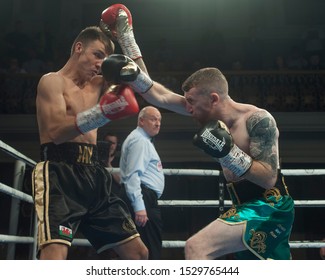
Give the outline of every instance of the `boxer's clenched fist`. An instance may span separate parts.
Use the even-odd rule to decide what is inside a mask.
[[[135,91],[139,93],[145,93],[153,86],[153,82],[149,76],[141,70],[137,64],[133,60],[126,56],[121,54],[113,54],[105,58],[101,66],[101,71],[103,76],[105,80],[111,83],[121,83],[129,85]]]
[[[118,27],[126,29],[128,28],[132,29],[132,16],[130,12],[127,8],[127,7],[121,4],[114,4],[103,11],[101,17],[101,21],[110,31],[113,38],[117,39],[117,22],[122,20],[123,18],[123,25]],[[123,30],[126,31],[128,30]]]
[[[217,159],[223,168],[229,169],[235,176],[240,177],[246,173],[250,168],[252,164],[252,158],[238,147],[234,142],[232,136],[229,131],[228,127],[221,121],[210,121],[198,131],[195,135],[193,139],[193,144],[201,149],[212,157]]]
[[[110,91],[105,93],[101,98],[99,103],[93,107],[85,111],[78,113],[75,121],[76,127],[80,133],[84,134],[92,130],[102,126],[111,121],[128,117],[138,113],[139,111],[139,107],[133,91],[131,88],[125,85],[117,85]]]
[[[132,16],[130,12],[127,7],[121,4],[114,4],[103,11],[101,17],[100,23],[100,27],[102,31],[113,39],[117,40],[121,47],[123,53],[134,60],[142,57],[141,52],[135,40],[132,23]]]

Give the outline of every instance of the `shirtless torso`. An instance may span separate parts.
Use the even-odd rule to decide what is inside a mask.
[[[79,67],[80,56],[71,58],[63,68],[57,72],[44,75],[39,82],[36,102],[37,106],[37,118],[39,126],[41,144],[49,142],[59,143],[67,141],[96,144],[97,134],[97,130],[93,130],[83,135],[74,129],[75,125],[75,118],[78,113],[90,108],[96,104],[100,96],[106,88],[102,76],[97,75],[100,68],[100,64],[105,56],[104,45],[99,42],[95,42],[87,52],[99,53],[92,58],[87,64],[91,70],[85,71],[80,70],[86,67]],[[85,55],[89,57],[90,55],[86,53]]]

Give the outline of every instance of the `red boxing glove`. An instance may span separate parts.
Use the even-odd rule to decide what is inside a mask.
[[[133,91],[130,86],[124,85],[120,85],[116,94],[112,92],[105,93],[102,97],[99,104],[103,113],[105,117],[111,120],[121,119],[139,113],[139,107]]]
[[[121,4],[114,4],[103,11],[101,17],[102,21],[107,25],[112,34],[115,38],[117,37],[116,30],[117,19],[119,15],[119,11],[120,9],[124,10],[127,16],[128,25],[132,28],[132,16],[130,12],[127,7]]]
[[[76,119],[76,126],[79,131],[83,134],[95,129],[104,125],[110,121],[125,118],[132,115],[139,113],[139,107],[133,91],[129,86],[125,85],[119,85],[116,92],[113,91],[105,93],[101,98],[99,103],[93,107],[83,112],[77,114]]]
[[[121,4],[114,4],[103,11],[101,16],[100,27],[102,31],[112,37],[118,41],[124,54],[134,60],[142,57],[142,55],[138,45],[137,44],[134,36],[132,22],[132,16],[130,12],[127,7]]]

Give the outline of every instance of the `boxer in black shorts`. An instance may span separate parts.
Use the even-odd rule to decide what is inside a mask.
[[[39,259],[66,259],[68,255],[68,249],[77,231],[81,231],[99,253],[109,248],[113,249],[121,259],[148,259],[148,250],[139,236],[124,203],[110,192],[111,176],[99,163],[97,153],[97,132],[98,128],[114,120],[137,114],[139,108],[134,93],[131,88],[117,84],[113,81],[106,81],[101,74],[101,65],[104,59],[114,52],[114,44],[97,26],[90,26],[81,31],[76,38],[72,45],[70,57],[64,66],[56,72],[51,72],[42,76],[38,84],[36,97],[37,117],[41,149],[41,160],[35,167],[33,171],[33,190],[35,206],[38,218]]]
[[[42,161],[38,163],[33,172],[33,194],[39,221],[39,246],[54,242],[66,244],[70,246],[78,227],[84,235],[90,242],[98,253],[139,236],[133,221],[124,202],[113,194],[110,189],[111,185],[111,174],[98,163],[97,149],[95,145],[76,143],[65,143],[58,145],[49,143],[41,145],[41,153]]]

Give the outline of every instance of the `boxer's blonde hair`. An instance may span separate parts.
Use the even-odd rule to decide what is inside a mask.
[[[217,92],[221,96],[225,97],[228,96],[228,83],[225,77],[219,69],[210,67],[208,68],[203,68],[195,72],[191,75],[184,81],[182,85],[182,91],[187,92],[193,87],[197,88],[203,94],[209,94],[212,92]]]

